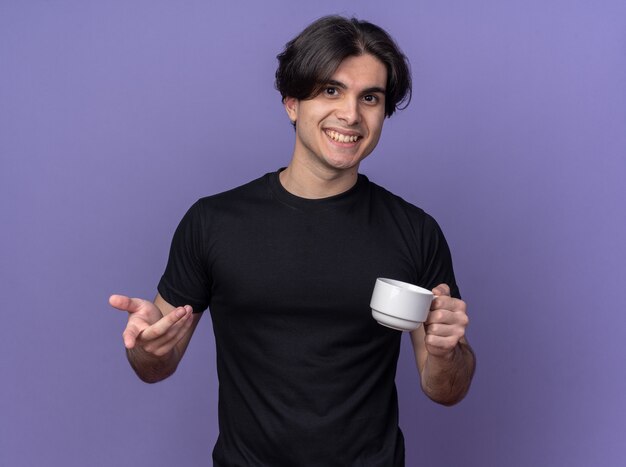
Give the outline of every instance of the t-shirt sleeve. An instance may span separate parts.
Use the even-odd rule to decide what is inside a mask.
[[[422,286],[430,290],[442,283],[447,284],[450,288],[452,297],[461,298],[460,292],[455,278],[450,250],[448,244],[440,227],[433,217],[427,215],[423,224],[422,238],[423,240],[422,250],[424,254],[423,274],[421,280]]]
[[[186,305],[192,306],[194,312],[203,312],[209,305],[211,281],[208,272],[208,264],[205,252],[206,248],[205,236],[206,232],[200,202],[196,202],[187,212],[179,224],[173,236],[167,266],[158,286],[159,293],[167,302],[176,307]]]

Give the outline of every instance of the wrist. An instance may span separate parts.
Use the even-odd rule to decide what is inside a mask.
[[[450,364],[455,362],[461,357],[462,351],[460,347],[460,343],[457,343],[454,347],[447,352],[435,353],[429,353],[429,359],[445,365],[446,364]]]
[[[177,362],[173,350],[162,356],[158,356],[150,353],[139,347],[135,347],[126,351],[128,360],[131,366],[139,378],[146,383],[154,383],[162,380],[173,374],[177,366]]]
[[[465,342],[461,341],[449,352],[439,355],[429,354],[421,378],[422,387],[427,396],[436,402],[445,405],[453,405],[460,401],[465,395],[469,389],[475,368],[475,358],[471,347]]]

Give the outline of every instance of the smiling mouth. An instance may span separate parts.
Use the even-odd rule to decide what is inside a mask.
[[[343,143],[354,143],[361,139],[361,136],[355,135],[346,135],[333,130],[325,130],[325,134],[332,140],[336,142]]]

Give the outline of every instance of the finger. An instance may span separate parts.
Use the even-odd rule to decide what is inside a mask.
[[[175,309],[155,323],[144,330],[141,337],[145,340],[153,340],[166,334],[171,327],[181,320],[186,318],[190,318],[191,314],[191,307],[186,306],[184,307],[180,307]]]
[[[455,298],[447,296],[439,296],[435,297],[431,303],[431,311],[442,309],[443,310],[447,310],[455,312],[461,312],[466,313],[467,309],[466,303],[462,300]]]
[[[147,343],[143,346],[144,350],[157,356],[162,356],[170,352],[178,343],[187,334],[193,323],[191,316],[181,319],[174,325],[163,335]]]
[[[432,335],[442,337],[448,337],[455,336],[459,338],[465,335],[465,330],[466,326],[461,323],[448,324],[442,323],[433,323],[431,324],[425,324],[425,331],[426,335]]]
[[[166,333],[156,338],[149,341],[142,341],[141,345],[145,351],[157,356],[162,356],[170,352],[174,347],[188,332],[192,325],[193,321],[190,314],[188,317],[183,318],[169,328]],[[142,339],[141,334],[138,339]]]
[[[125,347],[129,349],[133,348],[135,346],[137,338],[141,334],[142,328],[134,323],[129,321],[122,335]],[[144,329],[148,326],[145,324]]]
[[[425,342],[427,350],[430,354],[439,355],[443,356],[449,354],[458,344],[459,340],[456,336],[444,337],[437,336],[433,335],[427,335],[425,338]]]
[[[449,309],[453,307],[452,300],[455,300],[450,297],[444,295],[440,295],[434,297],[431,303],[430,311],[441,309]]]
[[[442,322],[444,319],[444,315],[446,314],[446,310],[443,310],[437,309],[435,310],[431,310],[428,315],[426,320],[424,323],[425,325],[429,325]]]
[[[441,323],[448,324],[460,324],[466,326],[469,320],[465,309],[464,304],[453,304],[448,308],[438,308],[430,311],[425,322],[427,324]]]
[[[443,283],[442,283],[433,288],[432,291],[435,296],[450,296],[451,294],[450,288],[447,284]]]
[[[445,309],[437,309],[429,312],[428,316],[425,322],[426,325],[439,324],[454,324],[458,321],[456,314],[456,312]]]
[[[130,313],[136,312],[140,310],[144,304],[145,301],[141,299],[128,297],[123,295],[115,295],[110,296],[109,300],[109,304],[113,307],[122,311],[126,311]]]
[[[153,334],[154,329],[146,329],[146,331],[141,334],[139,338],[145,343],[144,346],[149,350],[149,348],[157,348],[166,344],[173,339],[178,340],[179,336],[185,331],[192,321],[191,314],[189,314],[176,322],[158,334]]]

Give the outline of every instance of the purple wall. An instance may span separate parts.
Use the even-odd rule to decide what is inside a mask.
[[[286,41],[312,20],[326,13],[355,14],[388,28],[411,58],[416,92],[410,107],[388,121],[381,145],[361,169],[374,180],[426,209],[440,221],[453,251],[457,274],[473,320],[468,334],[480,361],[469,398],[454,408],[437,407],[420,392],[408,341],[401,356],[398,380],[408,466],[623,466],[626,403],[624,282],[626,211],[626,3],[622,1],[397,1],[390,8],[374,1],[100,1],[4,1],[0,5],[0,204],[2,218],[0,284],[4,306],[0,335],[0,466],[207,466],[216,434],[216,386],[214,348],[209,318],[202,322],[176,376],[154,387],[138,382],[124,359],[121,336],[126,317],[106,305],[110,292],[151,298],[164,266],[173,229],[188,206],[199,197],[230,188],[288,163],[294,137],[273,86],[275,56]]]

